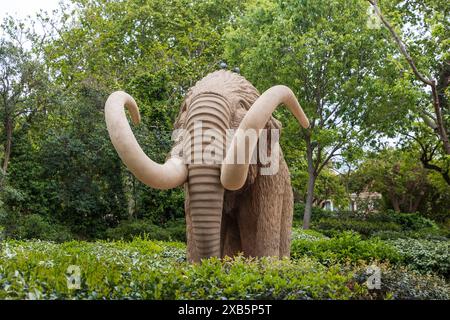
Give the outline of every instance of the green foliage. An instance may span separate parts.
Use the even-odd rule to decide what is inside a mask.
[[[42,216],[35,214],[31,214],[33,215],[26,216],[20,219],[18,219],[16,227],[12,234],[6,233],[6,237],[7,236],[19,239],[34,239],[47,240],[59,242],[70,241],[73,237],[68,228],[64,226],[46,221]]]
[[[381,288],[377,289],[369,290],[369,295],[371,299],[396,299],[415,300],[419,299],[428,300],[448,300],[450,297],[450,286],[444,279],[438,276],[431,274],[424,275],[403,266],[393,266],[388,263],[384,263],[375,265],[380,268],[381,280]],[[368,272],[369,265],[362,264],[355,267],[352,267],[355,273],[355,278],[357,282],[362,283],[372,274]]]
[[[449,229],[442,229],[444,228],[437,229],[433,229],[427,228],[422,230],[414,231],[383,231],[385,230],[374,232],[372,233],[372,237],[376,237],[384,240],[407,239],[411,238],[414,239],[435,240],[448,241],[450,237]]]
[[[345,232],[330,238],[324,238],[313,241],[306,239],[296,239],[292,241],[291,255],[295,258],[299,258],[306,255],[317,259],[322,263],[328,265],[332,265],[337,262],[343,262],[348,261],[352,262],[365,261],[369,262],[377,260],[384,261],[396,262],[400,261],[401,257],[394,248],[377,239],[363,240],[360,235],[350,232]]]
[[[420,96],[408,78],[403,79],[397,66],[398,62],[393,56],[396,49],[386,38],[382,30],[373,30],[367,26],[367,9],[369,4],[364,1],[319,0],[315,1],[272,1],[263,0],[250,3],[246,11],[229,30],[226,35],[225,57],[233,64],[238,64],[243,73],[261,92],[276,84],[285,84],[293,90],[310,121],[310,128],[301,131],[296,120],[283,109],[276,113],[283,124],[282,145],[286,146],[284,153],[293,174],[293,185],[303,199],[307,193],[315,196],[306,198],[308,211],[312,201],[331,198],[340,205],[345,205],[348,200],[346,196],[347,191],[328,167],[331,161],[339,159],[354,161],[361,157],[363,144],[377,144],[379,139],[372,138],[381,134],[395,136],[395,129],[403,123],[409,112],[409,107],[416,104]],[[309,225],[309,211],[304,222]],[[388,61],[380,64],[379,60]],[[305,162],[304,150],[307,155]]]
[[[303,219],[304,211],[305,206],[304,203],[296,202],[294,204],[294,212],[293,217],[294,223],[297,223]],[[313,207],[312,210],[312,215],[314,220],[323,217],[329,216],[329,212],[326,211],[318,207]]]
[[[398,239],[396,240],[386,241],[391,245],[402,255],[403,262],[412,268],[421,272],[435,272],[449,278],[450,276],[450,241],[429,240],[415,239]]]
[[[186,242],[186,229],[184,220],[174,220],[166,222],[165,224],[161,226],[153,224],[151,220],[140,219],[138,220],[127,220],[121,221],[117,227],[109,228],[106,232],[107,238],[113,240],[131,240],[137,236],[143,236],[149,239],[171,241],[177,241]]]
[[[363,294],[364,288],[357,285],[350,290],[348,284],[353,281],[351,273],[343,273],[337,268],[327,268],[309,259],[302,259],[296,262],[285,260],[279,261],[268,258],[258,260],[241,258],[220,260],[210,259],[194,265],[179,261],[184,248],[178,244],[162,243],[136,239],[132,243],[114,242],[81,243],[73,242],[56,245],[43,242],[9,242],[2,248],[0,274],[0,298],[47,298],[122,299],[126,298],[143,299],[281,299],[322,299],[333,298],[347,299]],[[81,290],[68,290],[66,282],[66,268],[70,265],[78,265],[81,270]]]
[[[155,225],[184,216],[184,197],[182,188],[165,191],[149,189],[131,176],[119,159],[109,139],[104,120],[103,108],[107,96],[114,90],[126,90],[137,99],[142,117],[142,124],[133,130],[145,153],[158,162],[164,161],[172,143],[171,138],[172,125],[187,88],[209,72],[215,70],[223,50],[222,36],[225,29],[240,13],[244,5],[243,1],[227,0],[223,2],[174,0],[169,2],[158,0],[132,0],[123,2],[75,0],[74,6],[62,5],[60,10],[49,15],[42,13],[38,18],[49,37],[42,38],[26,30],[23,23],[16,23],[12,18],[2,28],[0,68],[12,69],[10,80],[21,80],[31,89],[25,102],[2,106],[5,99],[1,99],[0,116],[6,115],[3,109],[11,114],[20,114],[13,125],[14,141],[8,174],[2,187],[17,191],[17,197],[4,197],[2,206],[11,218],[35,214],[69,227],[71,232],[79,238],[87,239],[104,238],[106,230],[129,218],[148,219]],[[43,65],[38,76],[21,67],[21,55],[28,57],[38,56]],[[23,47],[11,45],[3,35],[33,38],[33,53]],[[46,78],[52,78],[51,85],[44,86]],[[9,63],[10,58],[18,63]],[[22,98],[21,93],[13,96]],[[2,138],[6,132],[0,132]]]
[[[328,235],[333,235],[336,231],[339,232],[347,230],[351,230],[357,232],[363,236],[367,237],[381,230],[386,231],[400,231],[402,230],[401,226],[393,222],[371,221],[367,221],[345,218],[320,218],[317,222],[313,222],[313,228],[318,230]]]
[[[0,253],[0,298],[19,299],[371,299],[375,298],[382,299],[432,299],[441,298],[448,299],[450,292],[448,285],[442,280],[432,275],[423,275],[412,272],[406,268],[399,268],[386,263],[379,265],[382,270],[382,289],[378,291],[368,290],[365,284],[368,276],[366,263],[323,265],[313,257],[299,257],[294,260],[279,260],[271,258],[251,259],[240,256],[221,260],[214,258],[204,260],[198,264],[187,263],[184,258],[186,248],[180,243],[158,242],[136,237],[132,242],[75,242],[75,241],[56,244],[43,241],[3,241]],[[80,289],[69,289],[67,285],[67,268],[71,265],[79,266],[81,273]],[[346,243],[356,243],[347,239]]]
[[[323,239],[328,239],[328,237],[317,231],[309,229],[307,230],[302,229],[298,228],[294,228],[292,231],[291,239],[294,240],[298,240],[317,241]]]
[[[414,123],[419,109],[432,111],[428,93],[417,87],[407,65],[390,40],[386,29],[375,30],[366,28],[367,1],[291,1],[248,1],[130,0],[126,1],[74,0],[75,10],[66,6],[53,16],[39,15],[47,37],[41,38],[12,19],[5,19],[0,40],[1,100],[0,157],[6,172],[0,171],[0,298],[57,299],[209,299],[450,299],[448,283],[437,275],[449,278],[449,232],[424,216],[443,223],[449,216],[450,191],[441,174],[423,169],[421,147],[432,153],[432,162],[445,171],[450,163],[448,157],[435,150],[435,134]],[[185,241],[185,225],[182,221],[184,197],[182,188],[166,191],[151,190],[132,177],[122,164],[108,138],[104,122],[103,105],[108,94],[115,89],[126,90],[138,100],[143,122],[133,130],[142,148],[154,161],[163,162],[170,148],[172,124],[187,88],[214,69],[223,57],[231,67],[239,66],[243,74],[262,91],[276,84],[290,85],[311,121],[311,129],[300,131],[295,119],[282,108],[275,113],[284,126],[281,144],[291,171],[296,200],[304,200],[308,177],[305,151],[308,145],[316,176],[314,201],[331,198],[339,205],[345,205],[348,191],[364,191],[367,187],[382,193],[395,212],[369,214],[325,211],[313,208],[313,231],[293,230],[292,260],[231,258],[206,260],[199,264],[187,264],[184,244],[152,241],[148,239]],[[402,30],[413,59],[429,76],[445,75],[450,51],[445,17],[448,7],[441,0],[403,1],[384,1],[382,8],[398,30]],[[402,149],[384,149],[361,162],[364,142],[374,150],[384,144],[378,133],[395,138],[399,131],[407,135],[413,134],[420,147],[401,138]],[[382,290],[369,292],[365,285],[367,264],[382,261]],[[80,290],[68,290],[66,280],[68,265],[79,265],[83,274]],[[341,160],[360,166],[344,185],[334,171]],[[442,88],[443,120],[448,124],[448,88]],[[124,241],[64,242],[73,238],[84,239],[106,238]],[[294,210],[295,223],[303,218],[304,206],[296,203]],[[24,38],[31,40],[32,52],[23,47]],[[51,241],[26,241],[22,239],[39,239]]]
[[[402,226],[403,230],[418,230],[428,228],[437,229],[436,223],[431,220],[424,217],[418,213],[411,213],[413,214],[403,213],[398,214],[390,212],[391,217],[394,221]]]
[[[399,213],[392,211],[364,214],[356,212],[331,212],[326,215],[319,216],[319,218],[313,221],[313,228],[329,236],[343,231],[350,230],[357,232],[365,237],[378,236],[383,238],[414,237],[418,238],[423,237],[435,237],[440,238],[445,237],[448,233],[445,228],[441,228],[434,222],[418,213]]]
[[[365,191],[378,192],[382,194],[387,209],[393,209],[398,212],[415,212],[419,211],[425,215],[438,218],[442,221],[442,216],[444,216],[450,211],[449,202],[446,200],[450,193],[450,188],[440,176],[436,177],[436,173],[431,172],[423,167],[423,164],[418,160],[422,157],[417,149],[399,149],[387,148],[376,153],[372,153],[367,156],[355,172],[351,174],[349,186],[350,190],[357,193]]]
[[[354,263],[364,261],[368,263],[375,260],[407,265],[409,269],[418,271],[424,273],[434,273],[449,278],[450,274],[450,243],[448,239],[442,240],[428,240],[407,238],[383,241],[378,238],[374,238],[363,240],[360,235],[348,231],[341,233],[335,232],[333,237],[329,238],[324,236],[317,232],[306,231],[302,230],[294,230],[293,234],[292,249],[292,256],[296,258],[304,256],[308,256],[317,259],[323,264],[332,265],[333,263],[346,261]]]
[[[68,109],[61,108],[53,116],[41,120],[40,125],[31,125],[19,135],[15,145],[16,153],[10,167],[8,183],[22,194],[21,198],[9,199],[5,203],[13,215],[23,215],[38,214],[57,223],[69,226],[72,232],[82,238],[101,237],[106,228],[112,225],[125,216],[127,204],[122,181],[122,165],[113,148],[103,127],[103,115],[97,111],[102,109],[101,94],[96,88],[87,86],[74,97],[61,96],[58,101]]]

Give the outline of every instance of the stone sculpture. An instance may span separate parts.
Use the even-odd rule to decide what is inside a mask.
[[[110,95],[105,106],[105,118],[111,140],[123,162],[138,179],[152,188],[167,189],[185,185],[185,208],[187,228],[187,256],[190,261],[197,262],[203,258],[232,256],[242,251],[245,256],[274,256],[281,257],[290,255],[290,239],[293,211],[293,196],[288,168],[276,140],[280,123],[271,115],[278,105],[285,104],[304,128],[309,127],[309,122],[292,91],[287,86],[274,86],[260,95],[253,85],[240,75],[226,70],[219,70],[208,75],[198,82],[187,93],[175,123],[174,146],[165,164],[157,164],[144,154],[133,134],[126,117],[124,106],[129,110],[132,120],[136,125],[140,120],[139,110],[133,98],[121,90]],[[276,156],[269,165],[276,165],[272,173],[261,174],[268,166],[264,163],[259,151],[265,151],[268,157]],[[256,132],[256,139],[252,139],[246,132]],[[265,142],[266,150],[262,150],[260,141]],[[198,154],[202,155],[200,161],[195,161]],[[238,153],[244,149],[244,156]]]

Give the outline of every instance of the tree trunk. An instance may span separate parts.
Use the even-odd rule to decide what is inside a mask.
[[[419,195],[418,194],[412,204],[410,212],[417,212],[420,205],[425,194],[424,190],[423,192],[422,190]]]
[[[400,212],[401,210],[400,211],[400,206],[398,198],[396,196],[392,196],[391,201],[395,212]]]
[[[433,103],[436,119],[437,130],[440,138],[443,144],[443,147],[445,154],[450,155],[450,144],[446,128],[444,124],[443,118],[442,116],[441,107],[442,107],[439,100],[439,96],[436,87],[435,83],[434,81],[432,87],[431,85],[432,91]]]
[[[316,178],[316,173],[314,168],[313,159],[313,150],[311,144],[310,138],[308,135],[306,138],[307,153],[308,171],[308,177],[309,175],[308,182],[306,200],[304,213],[303,224],[303,229],[309,229],[311,220],[313,200],[314,196],[314,189]]]
[[[5,126],[6,138],[4,146],[5,153],[4,158],[3,164],[2,166],[3,174],[6,174],[9,163],[11,151],[12,139],[12,133],[13,129],[12,120],[11,118],[7,117],[4,124]]]

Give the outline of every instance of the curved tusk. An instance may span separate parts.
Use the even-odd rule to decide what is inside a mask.
[[[238,190],[243,186],[246,180],[249,166],[249,160],[242,164],[233,164],[236,157],[238,141],[245,141],[245,133],[247,129],[252,129],[258,132],[265,127],[275,109],[281,104],[285,104],[296,118],[302,127],[308,128],[310,124],[304,112],[298,102],[292,90],[285,86],[281,85],[277,85],[267,90],[256,100],[247,113],[241,123],[233,138],[223,163],[221,173],[221,182],[225,189],[232,190]],[[248,156],[251,157],[255,149],[257,141],[254,138],[249,140]]]
[[[105,119],[110,138],[119,156],[131,172],[143,183],[153,188],[160,189],[167,189],[174,188],[182,184],[186,181],[188,172],[186,166],[181,159],[173,157],[167,160],[163,165],[156,163],[146,156],[136,140],[134,135],[127,120],[124,108],[125,105],[130,112],[133,123],[138,124],[140,120],[139,110],[135,101],[132,97],[125,92],[121,91],[116,91],[109,96],[105,105]]]

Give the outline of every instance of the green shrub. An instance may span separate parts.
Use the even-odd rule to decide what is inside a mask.
[[[299,223],[304,220],[303,219],[305,206],[303,203],[294,203],[294,213],[293,217],[294,219],[294,223]],[[330,215],[330,212],[322,209],[318,207],[312,207],[312,216],[311,214],[312,221],[314,221],[322,217],[326,217]]]
[[[372,236],[370,235],[381,230],[396,231],[401,231],[402,227],[394,222],[378,221],[368,221],[360,220],[349,218],[322,218],[312,225],[313,228],[320,231],[325,234],[329,236],[335,235],[337,230],[338,232],[351,230],[360,234],[366,237]]]
[[[59,244],[41,241],[4,241],[0,249],[0,299],[384,299],[388,298],[403,299],[449,299],[449,288],[445,281],[433,275],[422,275],[403,268],[381,263],[381,290],[368,290],[365,282],[367,281],[366,264],[337,264],[330,266],[322,264],[313,257],[305,257],[279,260],[272,258],[251,259],[240,256],[221,260],[214,258],[204,260],[197,264],[190,264],[185,261],[185,245],[181,243],[154,241],[142,238],[135,238],[132,242],[114,241],[81,242],[73,241]],[[69,289],[67,285],[67,268],[71,265],[79,266],[81,273],[80,289]],[[347,243],[362,241],[349,233]]]
[[[329,265],[339,262],[352,261],[350,262],[364,261],[369,262],[375,260],[397,262],[401,260],[400,256],[394,248],[378,239],[363,240],[360,235],[352,232],[345,232],[331,238],[325,238],[314,241],[307,239],[297,239],[292,241],[291,252],[292,257],[299,258],[305,255],[316,258],[322,263]]]
[[[404,266],[394,266],[385,263],[376,265],[380,268],[380,289],[375,289],[369,290],[369,296],[374,299],[422,299],[426,300],[435,299],[446,300],[450,299],[450,286],[444,279],[438,276],[431,274],[424,275],[416,272]],[[368,273],[368,265],[360,265],[356,267],[353,266],[352,269],[355,273],[355,279],[362,285],[372,273]]]
[[[450,248],[450,242],[448,241],[410,239],[396,239],[398,240],[386,241],[391,245],[401,254],[403,263],[406,264],[412,268],[421,272],[435,272],[440,274],[447,278],[450,278],[450,256],[449,252]]]
[[[23,239],[36,239],[60,242],[68,241],[74,238],[73,237],[68,228],[58,224],[51,223],[43,217],[39,215],[35,214],[31,214],[17,219],[16,225],[10,226],[4,231],[6,238]]]
[[[448,241],[448,234],[442,229],[427,228],[417,231],[380,231],[372,233],[372,237],[377,237],[383,240],[408,239],[411,238],[416,239],[437,240],[444,241]]]
[[[180,219],[176,220],[171,220],[165,223],[164,227],[167,231],[169,233],[170,237],[171,240],[176,241],[186,242],[186,227],[185,220],[183,219]]]
[[[449,232],[445,228],[441,228],[433,221],[424,217],[417,213],[397,213],[393,211],[365,214],[344,211],[346,212],[333,212],[328,216],[322,216],[312,222],[312,228],[317,230],[328,236],[332,236],[343,231],[351,230],[357,232],[365,237],[378,236],[383,239],[405,237],[420,238],[441,239],[449,236]]]
[[[176,298],[189,299],[344,299],[357,298],[366,294],[367,289],[354,281],[352,272],[343,272],[337,267],[327,268],[315,261],[307,258],[292,261],[287,259],[279,260],[271,258],[251,259],[237,257],[233,259],[227,258],[223,261],[216,259],[204,260],[201,264],[189,266],[183,277],[184,281],[179,294]]]
[[[214,258],[205,260],[199,264],[189,264],[180,259],[185,250],[184,245],[177,243],[156,242],[143,239],[136,239],[131,242],[69,242],[59,245],[43,242],[9,242],[2,248],[0,256],[0,298],[29,299],[173,299],[344,299],[357,298],[367,294],[366,288],[357,284],[353,279],[353,273],[349,271],[344,272],[337,267],[328,268],[313,260],[306,258],[295,260],[279,260],[271,258],[255,259],[248,259],[241,256],[234,259],[228,258],[223,261]],[[81,271],[81,289],[74,290],[67,287],[66,271],[69,265],[78,265]]]
[[[434,229],[438,228],[435,222],[429,219],[424,217],[418,213],[392,213],[392,220],[402,226],[403,230],[413,230],[415,231],[429,228]]]
[[[293,228],[292,233],[291,239],[294,240],[302,240],[315,241],[327,238],[329,238],[319,232],[311,229],[306,230],[298,228]]]
[[[144,219],[137,220],[126,220],[121,222],[117,227],[107,229],[106,234],[108,239],[117,240],[131,240],[135,237],[144,236],[154,240],[173,241],[185,241],[185,233],[186,233],[184,221],[180,219],[167,222],[165,225],[161,226],[155,225],[152,221]]]

